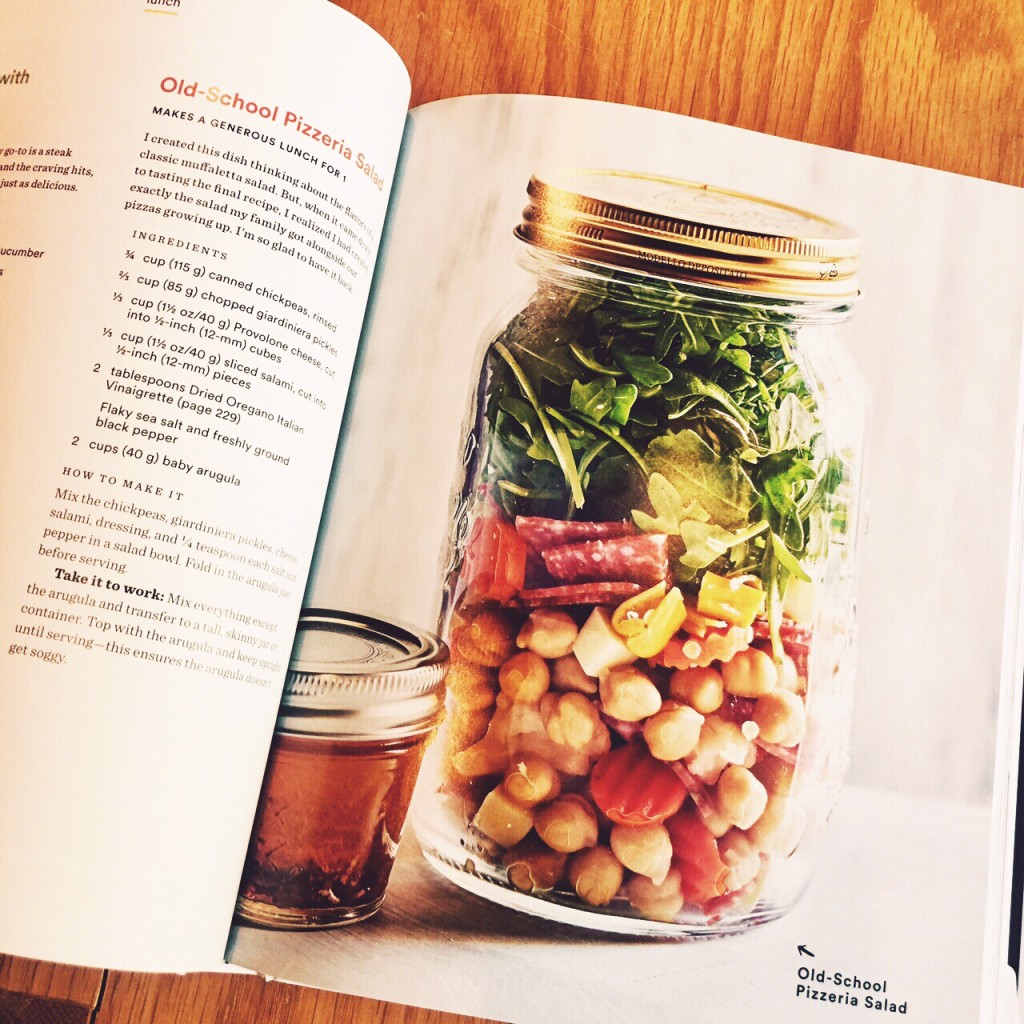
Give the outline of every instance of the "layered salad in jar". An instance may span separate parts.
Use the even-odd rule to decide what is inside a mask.
[[[459,830],[463,869],[550,904],[640,922],[704,935],[776,916],[807,882],[789,866],[829,812],[813,783],[802,800],[795,781],[829,764],[827,728],[812,738],[814,681],[809,675],[822,568],[845,526],[841,496],[848,470],[823,431],[818,396],[796,350],[797,327],[784,315],[736,301],[717,304],[673,283],[616,274],[547,280],[490,346],[480,384],[466,482],[457,497],[456,530],[447,571],[443,628],[451,643],[450,705],[439,799]]]

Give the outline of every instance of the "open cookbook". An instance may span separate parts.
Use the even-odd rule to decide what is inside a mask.
[[[1024,195],[1019,189],[636,108],[549,96],[468,96],[409,110],[409,75],[390,46],[352,16],[323,2],[0,4],[0,340],[3,346],[0,619],[0,953],[99,967],[170,972],[235,969],[353,994],[508,1021],[787,1020],[1015,1021],[1022,876],[1013,869],[1024,648],[1021,359],[1024,324]],[[334,706],[338,678],[318,630],[364,665],[356,710]],[[389,643],[415,654],[415,679],[372,666]],[[358,847],[364,873],[354,882],[335,861]],[[386,860],[370,880],[371,836]]]

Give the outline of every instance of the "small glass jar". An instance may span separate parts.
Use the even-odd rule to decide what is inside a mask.
[[[443,712],[447,647],[435,637],[407,626],[351,613],[309,609],[300,618],[236,908],[239,916],[254,923],[277,928],[315,928],[349,924],[374,914],[382,904],[424,751]]]
[[[857,295],[858,238],[850,229],[816,215],[708,186],[610,171],[574,171],[533,179],[518,235],[535,287],[489,338],[466,433],[462,477],[455,485],[440,630],[452,646],[446,736],[436,746],[437,797],[417,818],[417,834],[430,862],[455,883],[499,902],[566,923],[635,934],[706,936],[737,931],[787,912],[803,890],[847,764],[852,670],[853,577],[863,426],[862,386],[840,342]]]

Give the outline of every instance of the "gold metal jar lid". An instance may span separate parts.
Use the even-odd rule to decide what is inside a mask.
[[[843,224],[790,206],[704,184],[612,170],[566,170],[532,178],[527,189],[531,200],[515,233],[531,245],[565,257],[644,274],[762,296],[841,303],[856,298],[860,246],[858,234]]]
[[[444,678],[448,663],[448,647],[434,635],[409,625],[353,612],[310,608],[301,612],[285,684],[277,727],[283,732],[366,739],[400,738],[431,729],[436,723],[444,705]]]

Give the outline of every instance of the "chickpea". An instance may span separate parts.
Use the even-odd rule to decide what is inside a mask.
[[[700,812],[702,822],[714,838],[719,839],[730,830],[733,826],[731,822],[722,816],[714,809],[708,808],[706,809],[702,808]]]
[[[735,723],[714,716],[705,719],[697,745],[687,760],[687,768],[704,783],[714,784],[725,767],[730,764],[743,764],[749,755],[751,743]]]
[[[556,714],[560,699],[566,695],[547,693],[536,703],[511,703],[509,749],[516,754],[533,754],[546,760],[561,773],[579,776],[587,774],[594,759],[610,749],[611,737],[607,728],[601,720],[595,723],[590,739],[582,749],[558,742],[549,733],[546,725]],[[579,709],[573,709],[568,712],[569,718],[580,725],[573,717]],[[499,694],[498,704],[508,699],[504,694]]]
[[[669,681],[669,693],[672,698],[687,704],[703,715],[711,714],[721,706],[724,698],[724,684],[722,676],[716,669],[698,667],[679,670],[673,673]]]
[[[614,825],[610,834],[610,845],[613,852],[624,867],[640,875],[646,876],[656,885],[660,885],[668,875],[673,854],[673,850],[668,831],[663,824],[658,823],[638,826]]]
[[[662,882],[656,885],[645,875],[635,875],[627,885],[627,895],[632,906],[648,919],[671,922],[683,907],[684,899],[681,888],[681,877],[678,869],[672,867]]]
[[[502,772],[507,764],[509,755],[509,734],[511,726],[511,715],[507,707],[502,707],[502,702],[508,700],[500,693],[496,701],[498,706],[491,715],[483,737],[465,749],[453,755],[451,759],[452,769],[465,778],[469,778]]]
[[[643,736],[652,755],[659,760],[668,761],[680,760],[690,754],[697,745],[704,717],[690,706],[677,704],[672,701],[665,701],[659,711],[646,720],[643,726]]]
[[[586,694],[596,694],[598,690],[598,683],[597,679],[587,674],[574,654],[569,654],[555,660],[552,667],[552,685],[555,689],[563,691],[574,691]]]
[[[796,694],[784,689],[777,689],[757,699],[752,716],[759,728],[761,737],[767,742],[784,747],[792,747],[801,742],[806,731],[807,717],[802,699]]]
[[[591,906],[603,906],[608,904],[615,896],[622,884],[624,873],[622,865],[609,848],[602,846],[595,846],[579,852],[571,856],[568,867],[568,879],[579,897]]]
[[[591,765],[591,756],[585,751],[579,751],[556,743],[548,736],[538,715],[538,727],[536,731],[524,733],[516,736],[512,744],[514,756],[534,755],[548,761],[560,774],[581,777],[589,772]]]
[[[507,848],[513,847],[525,837],[533,826],[533,817],[530,810],[521,807],[510,799],[501,786],[487,794],[471,822],[472,826],[478,831],[500,845]]]
[[[506,746],[492,738],[490,726],[482,739],[452,756],[451,763],[455,771],[464,778],[473,778],[497,773],[503,770],[508,760],[508,751]]]
[[[529,836],[506,852],[503,861],[509,881],[520,892],[548,891],[564,879],[568,855],[550,849],[534,836]]]
[[[736,653],[729,661],[722,664],[722,674],[725,691],[733,695],[743,697],[758,697],[775,688],[778,677],[778,671],[770,655],[754,646]]]
[[[448,737],[449,749],[452,752],[463,750],[482,739],[486,733],[491,719],[490,715],[486,709],[467,712],[457,707],[449,717]]]
[[[771,794],[768,799],[765,810],[758,820],[746,832],[748,839],[760,850],[767,855],[782,858],[787,857],[793,853],[799,844],[807,824],[807,814],[796,802],[781,795]]]
[[[454,651],[461,659],[481,666],[498,667],[515,651],[514,637],[514,627],[507,613],[494,609],[486,609],[474,615],[470,621],[455,630],[452,639]]]
[[[565,853],[573,853],[596,844],[598,837],[597,815],[585,798],[575,794],[567,794],[537,809],[534,816],[534,826],[541,839],[552,849]]]
[[[621,721],[636,722],[655,714],[661,708],[662,698],[655,684],[645,673],[630,665],[610,669],[600,680],[599,688],[601,704],[606,714]]]
[[[569,655],[578,633],[578,628],[574,620],[567,612],[551,609],[537,609],[530,613],[517,635],[516,642],[518,647],[528,649],[546,659],[555,659]]]
[[[600,714],[596,706],[583,694],[575,693],[566,693],[561,695],[549,694],[542,701],[541,712],[548,735],[556,742],[580,750],[588,748],[599,730],[605,728],[600,719]]]
[[[749,829],[764,812],[767,802],[767,790],[749,770],[739,765],[729,765],[721,774],[716,789],[718,810],[720,814],[741,829]]]
[[[456,661],[449,670],[446,677],[446,682],[448,689],[456,700],[461,711],[472,711],[485,709],[493,705],[495,701],[496,689],[493,678],[493,670],[486,667],[463,661]]]
[[[733,891],[743,888],[756,878],[762,867],[762,860],[758,849],[743,832],[733,829],[719,839],[718,846],[719,856],[728,869],[725,883],[727,891]]]
[[[524,807],[530,807],[558,796],[561,787],[560,778],[556,770],[545,760],[537,756],[525,755],[513,759],[505,774],[503,786],[506,792],[512,800]]]
[[[504,662],[499,671],[499,683],[502,693],[516,702],[531,703],[538,701],[548,689],[550,684],[550,673],[545,660],[531,651],[523,651]]]

